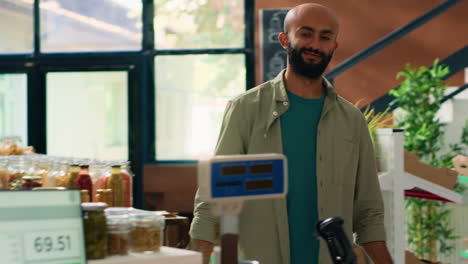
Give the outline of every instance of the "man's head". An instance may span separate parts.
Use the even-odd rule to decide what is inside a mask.
[[[339,27],[338,19],[330,9],[318,4],[304,4],[295,7],[288,12],[285,18],[284,25],[284,31],[279,36],[279,40],[284,49],[288,50],[288,64],[294,72],[310,79],[315,79],[320,78],[328,65],[338,44],[336,40],[338,35]]]

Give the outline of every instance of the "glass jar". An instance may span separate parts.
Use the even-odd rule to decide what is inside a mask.
[[[0,188],[9,188],[8,179],[7,173],[8,161],[7,157],[3,156],[0,156]]]
[[[35,175],[41,176],[42,180],[42,185],[45,187],[52,186],[49,181],[49,170],[50,172],[52,166],[51,165],[49,158],[46,156],[40,155],[42,156],[38,156],[37,166],[36,167],[36,171]]]
[[[67,186],[64,186],[70,188],[78,187],[77,184],[77,179],[80,172],[80,166],[77,164],[72,164],[71,166],[70,164],[69,170],[67,174]]]
[[[55,187],[67,187],[68,181],[67,174],[68,176],[68,168],[69,166],[67,161],[65,160],[57,160],[53,169],[49,177],[49,178],[53,178],[49,181],[53,181]]]
[[[151,212],[145,211],[139,211],[131,213],[131,224],[130,239],[131,251],[137,253],[150,253],[159,252],[162,244],[163,236],[162,236],[164,228],[164,217]]]
[[[95,200],[94,201],[98,202],[102,202],[106,203],[109,207],[112,207],[113,205],[113,194],[111,189],[97,189],[96,192]]]
[[[107,215],[107,226],[108,254],[109,256],[116,255],[127,255],[129,250],[129,235],[130,229],[129,220],[129,216],[125,214],[121,215]]]
[[[80,170],[76,180],[76,187],[77,187],[81,190],[87,190],[88,192],[88,197],[91,193],[92,194],[93,185],[92,180],[89,174],[89,165],[81,165],[80,168]],[[92,199],[93,198],[89,197],[90,201],[92,201]]]
[[[85,239],[86,253],[87,259],[104,259],[107,255],[107,225],[104,210],[108,205],[104,203],[82,203],[84,230],[85,235]]]
[[[84,189],[80,190],[81,203],[85,203],[90,202],[90,196],[88,191],[89,190]]]
[[[122,178],[124,182],[125,203],[126,208],[127,207],[132,207],[133,205],[133,179],[134,175],[132,171],[131,170],[130,162],[128,161],[124,161],[120,164],[121,166],[121,172]]]
[[[8,165],[7,169],[8,179],[8,187],[6,188],[19,188],[21,187],[22,179],[23,176],[27,175],[30,165],[28,165],[31,163],[22,156],[10,156]]]
[[[29,189],[38,187],[42,187],[42,178],[39,176],[29,176],[27,175],[22,177],[22,182],[21,187],[24,188],[29,188]]]
[[[107,181],[110,176],[110,165],[103,163],[94,163],[90,168],[90,175],[93,180],[93,197],[97,197],[97,190],[100,189],[107,189]]]
[[[111,175],[107,181],[107,188],[112,190],[112,194],[113,200],[112,204],[117,207],[121,207],[125,205],[125,204],[124,182],[121,173],[121,166],[119,165],[113,165],[111,171]]]

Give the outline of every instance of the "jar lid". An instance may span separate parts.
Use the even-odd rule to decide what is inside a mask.
[[[112,189],[97,189],[96,192],[100,194],[112,193]]]
[[[36,187],[31,190],[36,191],[60,191],[67,190],[67,188],[63,187]]]
[[[128,215],[133,208],[129,207],[109,207],[111,208],[106,208],[105,211],[106,216],[117,215],[127,215],[128,218]]]
[[[133,210],[130,215],[133,222],[152,222],[160,224],[160,226],[164,226],[164,221],[165,217],[156,213],[152,211],[137,210]]]
[[[33,181],[38,180],[42,180],[42,177],[40,176],[36,176],[26,175],[21,177],[23,178],[21,179],[25,180],[29,180]]]
[[[86,203],[81,203],[81,206],[83,210],[88,211],[96,211],[103,210],[108,206],[106,203],[102,202],[84,202]]]
[[[106,215],[106,221],[108,225],[117,225],[128,226],[130,222],[129,216],[127,215]]]

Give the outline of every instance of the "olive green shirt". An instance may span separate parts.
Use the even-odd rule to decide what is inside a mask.
[[[358,244],[375,241],[385,241],[383,201],[377,175],[375,157],[366,121],[360,110],[338,95],[330,83],[324,79],[326,90],[326,97],[318,127],[317,136],[317,191],[319,220],[334,216],[343,217],[345,230],[350,240],[354,232]],[[280,116],[288,110],[289,104],[282,71],[276,78],[252,89],[230,101],[226,109],[216,149],[215,155],[273,153],[282,153]],[[257,260],[262,264],[290,264],[288,219],[286,199],[251,200],[245,203],[239,216],[239,258],[246,260]],[[215,238],[215,225],[217,218],[212,215],[209,204],[201,201],[197,194],[195,198],[194,217],[190,232],[190,238],[214,242]],[[320,244],[319,263],[324,264],[332,263],[326,244],[322,240]]]

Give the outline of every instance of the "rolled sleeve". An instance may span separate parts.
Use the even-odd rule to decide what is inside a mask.
[[[361,116],[359,152],[359,161],[357,175],[353,213],[353,230],[356,235],[356,242],[359,244],[376,241],[385,241],[386,239],[384,224],[384,206],[377,173],[375,157],[373,145],[369,133],[366,120]]]
[[[215,229],[216,219],[211,212],[211,207],[209,203],[203,202],[200,200],[198,190],[195,197],[194,208],[194,217],[191,226],[189,234],[192,239],[203,240],[208,241],[214,243],[215,239]]]

